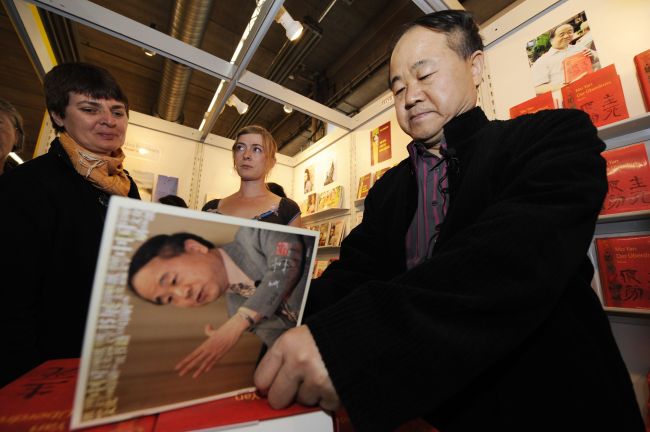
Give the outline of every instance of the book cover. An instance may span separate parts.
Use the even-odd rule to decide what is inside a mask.
[[[317,211],[320,211],[332,208],[341,208],[342,204],[342,197],[343,187],[339,185],[335,187],[328,190],[324,191],[319,194],[318,201]]]
[[[522,115],[535,113],[535,112],[547,109],[556,109],[554,98],[553,100],[552,92],[546,92],[523,102],[510,108],[510,119],[515,118]]]
[[[650,111],[650,49],[649,49],[634,56],[633,58],[640,87],[646,111]]]
[[[341,219],[340,220],[332,221],[330,224],[330,230],[328,238],[327,246],[340,246],[343,237],[345,233],[345,220]]]
[[[319,225],[319,241],[318,245],[319,247],[323,247],[327,245],[329,240],[330,228],[330,223],[328,222],[324,222],[320,224]]]
[[[603,216],[650,209],[650,169],[645,143],[635,144],[602,152],[607,164],[608,191],[600,213]]]
[[[613,64],[592,73],[561,88],[564,108],[573,108],[585,111],[590,117],[593,124],[598,127],[622,120],[627,119],[629,116],[620,79],[616,72],[615,66]]]
[[[316,233],[308,230],[112,196],[107,214],[93,287],[72,414],[72,426],[76,428],[97,425],[165,411],[242,393],[253,387],[253,372],[263,343],[270,346],[283,330],[299,324],[314,262]]]
[[[157,175],[156,185],[153,194],[153,201],[158,202],[160,198],[169,195],[178,195],[178,190],[179,178],[177,177],[161,175]]]
[[[332,432],[334,422],[332,417],[317,407],[310,407],[294,404],[284,409],[277,410],[270,407],[267,400],[259,397],[255,392],[249,392],[231,397],[162,413],[158,417],[155,430],[160,432],[175,431],[202,430],[226,427],[236,427],[236,431],[244,432],[248,430],[257,431],[260,422],[274,421],[272,430],[282,431],[295,430],[308,430],[312,432]]]
[[[392,168],[392,166],[388,166],[378,170],[373,173],[373,177],[372,182],[373,184],[379,180],[388,170]]]
[[[650,235],[603,238],[596,239],[596,246],[603,301],[605,306],[623,308],[650,308]]]
[[[359,178],[359,181],[357,195],[357,199],[362,199],[366,197],[371,186],[371,173],[367,173]]]
[[[317,278],[320,277],[329,264],[329,260],[317,260],[316,264],[314,267],[313,278]]]
[[[392,157],[391,134],[390,130],[390,121],[370,131],[371,145],[371,165],[373,165],[388,160]]]
[[[563,59],[563,67],[565,83],[570,83],[584,76],[589,73],[593,72],[593,69],[591,57],[583,54],[582,52]]]
[[[51,360],[39,366],[0,389],[0,431],[24,432],[33,431],[68,431],[73,404],[75,386],[79,365],[79,358]],[[154,430],[155,416],[146,416],[111,424],[99,426],[85,430],[94,432],[125,431],[133,431],[146,432]]]

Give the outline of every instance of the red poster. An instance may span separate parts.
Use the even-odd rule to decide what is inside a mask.
[[[391,146],[390,121],[371,131],[371,166],[390,159],[392,155]]]
[[[603,156],[607,162],[608,191],[601,211],[601,215],[615,214],[650,209],[650,171],[646,149],[644,143],[639,143],[603,152]]]
[[[650,308],[650,236],[641,236],[619,237],[597,239],[596,243],[603,300],[604,306],[627,308]]]

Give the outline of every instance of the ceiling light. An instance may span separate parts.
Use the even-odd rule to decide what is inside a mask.
[[[284,112],[288,114],[292,113],[293,109],[292,107],[288,105],[284,105],[283,108]]]
[[[285,8],[281,5],[280,9],[275,18],[275,20],[285,28],[287,37],[290,41],[294,41],[299,38],[303,31],[303,27],[301,23],[293,19]]]
[[[232,94],[228,99],[227,101],[227,105],[235,107],[240,115],[241,115],[245,114],[248,110],[248,105],[240,100],[236,95]]]
[[[152,57],[156,55],[156,52],[152,50],[144,48],[142,48],[146,56]]]

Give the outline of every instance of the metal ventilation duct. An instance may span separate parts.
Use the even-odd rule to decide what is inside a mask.
[[[154,114],[168,121],[182,123],[183,119],[182,111],[192,72],[191,68],[168,59],[165,59],[158,100]],[[213,0],[176,0],[170,22],[170,36],[194,46],[198,46],[204,34],[213,4]]]

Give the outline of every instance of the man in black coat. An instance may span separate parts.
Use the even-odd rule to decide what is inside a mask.
[[[377,181],[365,201],[364,219],[342,243],[340,256],[311,287],[306,325],[290,330],[275,343],[256,371],[256,384],[277,408],[294,400],[331,409],[344,405],[356,431],[390,431],[411,419],[422,418],[442,431],[531,431],[536,430],[643,431],[643,424],[627,372],[601,306],[590,285],[594,270],[586,255],[607,187],[605,163],[599,154],[605,147],[585,113],[572,110],[550,110],[508,121],[489,121],[475,102],[483,70],[483,45],[472,17],[464,11],[441,11],[422,17],[404,28],[391,54],[389,82],[395,98],[396,115],[401,128],[413,138],[407,158]]]

